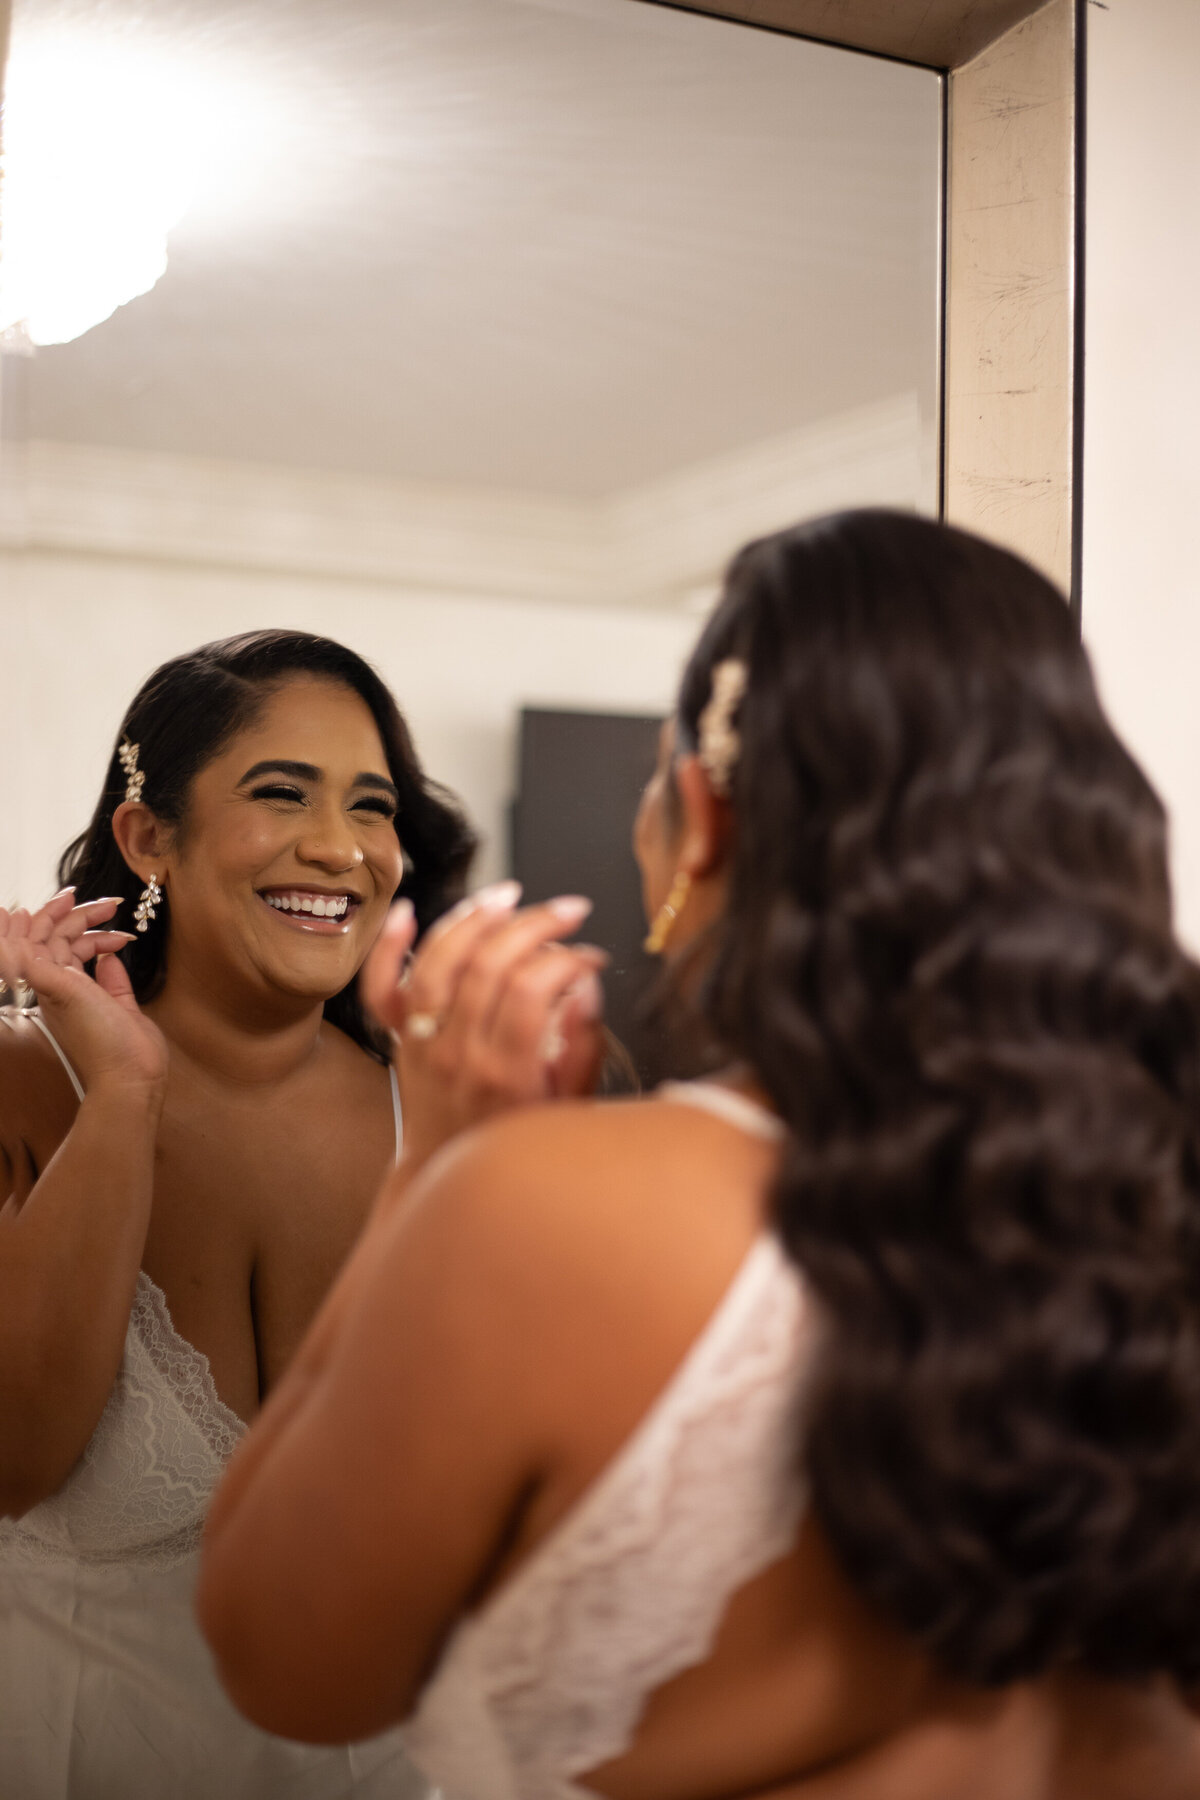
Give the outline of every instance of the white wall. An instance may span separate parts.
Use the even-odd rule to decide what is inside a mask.
[[[521,705],[574,706],[633,712],[665,711],[698,622],[684,614],[437,595],[364,583],[46,553],[0,554],[0,626],[5,688],[0,713],[0,901],[16,897],[28,902],[52,890],[52,867],[64,843],[87,824],[116,730],[136,686],[156,664],[200,642],[250,628],[279,625],[316,631],[344,640],[376,664],[396,692],[428,770],[461,794],[486,839],[476,872],[482,880],[500,871],[505,851],[505,809],[513,787],[516,714]]]
[[[1200,949],[1200,285],[1200,0],[1110,0],[1089,7],[1083,625],[1111,713],[1171,809],[1178,912],[1184,936]]]
[[[504,492],[491,493],[49,442],[10,443],[0,464],[0,656],[6,680],[0,714],[0,900],[44,894],[61,847],[87,823],[119,720],[141,679],[164,659],[207,640],[270,624],[311,629],[343,640],[375,662],[396,692],[429,771],[460,793],[485,838],[476,873],[485,880],[503,869],[517,718],[522,704],[665,713],[682,663],[727,558],[746,539],[817,511],[863,502],[921,507],[931,495],[918,397],[906,393],[586,506]]]

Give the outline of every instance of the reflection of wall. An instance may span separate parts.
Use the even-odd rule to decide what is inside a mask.
[[[511,793],[516,712],[523,705],[657,713],[668,709],[681,660],[697,629],[695,602],[710,592],[728,555],[747,537],[817,510],[867,501],[913,506],[929,485],[929,446],[922,442],[915,399],[900,397],[687,472],[589,509],[512,495],[481,496],[287,470],[132,455],[91,446],[33,444],[23,482],[13,449],[0,491],[0,592],[3,596],[5,705],[0,711],[0,899],[41,893],[61,844],[86,821],[114,730],[137,682],[159,661],[200,641],[265,624],[290,624],[340,637],[372,658],[394,685],[431,771],[461,791],[488,840],[479,873],[498,873],[504,854],[504,808]]]
[[[1107,702],[1171,808],[1180,921],[1191,944],[1200,948],[1200,542],[1196,522],[1200,506],[1200,353],[1197,346],[1196,297],[1200,290],[1200,233],[1197,229],[1196,171],[1200,166],[1200,119],[1195,102],[1200,63],[1200,9],[1195,0],[1111,0],[1089,11],[1087,258],[1087,358],[1085,400],[1083,620]]]
[[[0,899],[49,892],[52,863],[64,842],[85,823],[95,802],[101,771],[122,713],[139,680],[164,658],[210,638],[261,625],[287,625],[340,637],[374,661],[394,687],[430,771],[463,794],[488,840],[478,868],[483,876],[498,872],[504,856],[504,808],[511,792],[516,709],[523,703],[665,710],[696,621],[681,615],[438,595],[418,590],[400,591],[337,580],[198,569],[113,558],[30,554],[18,578],[15,559],[0,558],[0,590],[4,595],[6,693],[0,728],[0,793],[5,827],[0,842]]]
[[[732,550],[748,538],[812,512],[863,500],[914,507],[934,491],[934,446],[923,429],[917,394],[903,394],[686,467],[668,477],[587,503],[557,497],[133,452],[98,445],[39,442],[10,452],[0,502],[0,542],[19,538],[37,548],[321,576],[355,576],[428,590],[599,605],[668,607],[715,580]]]

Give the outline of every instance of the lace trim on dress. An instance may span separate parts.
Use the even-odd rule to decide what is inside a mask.
[[[0,1551],[8,1564],[36,1565],[71,1560],[169,1566],[194,1552],[198,1545],[206,1508],[224,1467],[246,1426],[218,1397],[208,1359],[174,1329],[164,1293],[143,1270],[139,1272],[119,1370],[94,1433],[63,1487],[17,1521],[0,1521]],[[82,1101],[83,1089],[75,1070],[35,1007],[21,1012],[50,1043]],[[0,1022],[16,1028],[10,1009],[0,1009]]]
[[[221,1466],[226,1462],[248,1428],[245,1422],[219,1398],[208,1357],[175,1329],[164,1293],[144,1271],[140,1271],[131,1319],[152,1356],[157,1371],[164,1376],[183,1409],[205,1438]]]
[[[0,1551],[6,1561],[28,1565],[70,1560],[166,1567],[192,1554],[198,1546],[206,1509],[225,1464],[246,1427],[217,1395],[208,1360],[174,1329],[163,1293],[144,1272],[139,1274],[121,1366],[94,1434],[64,1486],[18,1521],[0,1521]]]
[[[795,1541],[805,1497],[799,1462],[802,1347],[809,1326],[799,1276],[774,1237],[760,1237],[683,1366],[636,1432],[575,1508],[491,1602],[459,1628],[405,1734],[412,1753],[430,1776],[453,1788],[452,1770],[471,1746],[450,1741],[483,1702],[490,1728],[509,1751],[520,1800],[558,1800],[587,1792],[567,1779],[609,1763],[630,1747],[647,1700],[665,1681],[708,1658],[729,1599],[741,1586],[786,1554]],[[475,1691],[476,1706],[455,1706],[464,1686]]]

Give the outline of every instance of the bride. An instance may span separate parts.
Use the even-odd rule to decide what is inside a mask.
[[[252,1718],[329,1744],[401,1720],[417,1765],[466,1800],[1200,1800],[1200,1498],[1200,1002],[1196,970],[1172,934],[1162,806],[1102,713],[1066,602],[1036,571],[986,542],[909,515],[865,511],[782,532],[742,551],[688,667],[634,831],[653,946],[667,956],[666,982],[720,1073],[627,1103],[536,1106],[460,1136],[466,1110],[425,1108],[382,1207],[213,1502],[198,1604],[229,1690]],[[472,1034],[494,1039],[486,1000],[496,937],[468,918],[425,940],[402,987],[395,980],[411,928],[402,913],[372,954],[364,980],[379,1014],[403,1035],[408,1093],[432,1094]]]
[[[202,647],[151,675],[126,714],[92,823],[63,860],[64,890],[34,915],[0,910],[0,980],[35,991],[38,1009],[0,1011],[0,1018],[0,1461],[0,1795],[27,1800],[264,1800],[423,1793],[392,1735],[352,1748],[317,1749],[273,1737],[244,1722],[223,1697],[190,1613],[201,1522],[223,1464],[285,1367],[365,1219],[371,1198],[399,1150],[399,1095],[380,1035],[359,1009],[354,981],[398,890],[425,927],[460,893],[474,841],[455,803],[425,777],[392,696],[372,669],[348,649],[305,633],[261,632]],[[595,965],[595,953],[562,947],[543,961],[532,1001],[514,972],[513,1003],[541,1051],[552,1016],[560,1079],[589,1031],[572,1029],[566,991]],[[567,934],[583,913],[541,908],[529,948]],[[511,883],[464,905],[499,919],[517,903]],[[527,1058],[527,1093],[547,1092],[556,1072]],[[460,1081],[485,1105],[486,1072],[463,1066]]]

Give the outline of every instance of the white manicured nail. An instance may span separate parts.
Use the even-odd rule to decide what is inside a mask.
[[[589,915],[593,908],[592,901],[583,896],[558,896],[548,902],[549,909],[560,919],[567,924],[579,924]]]
[[[487,910],[496,911],[510,910],[515,907],[520,899],[522,890],[520,882],[512,880],[505,880],[480,890],[474,898],[477,905]]]

